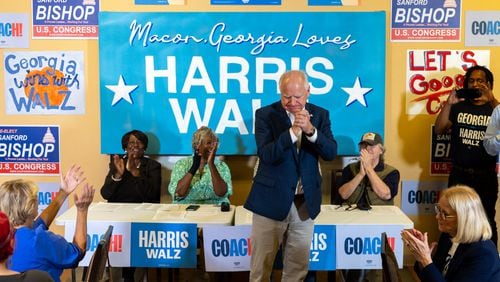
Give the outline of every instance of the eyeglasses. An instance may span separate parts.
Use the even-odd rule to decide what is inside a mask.
[[[439,218],[443,220],[447,220],[447,219],[456,217],[456,215],[449,215],[444,212],[437,203],[434,207],[436,213],[439,217]]]
[[[127,143],[127,146],[130,147],[136,146],[140,148],[144,147],[144,144],[140,141],[131,141]]]

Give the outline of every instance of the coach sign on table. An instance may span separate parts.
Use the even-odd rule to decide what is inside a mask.
[[[203,228],[203,234],[205,261],[205,267],[207,271],[250,271],[250,258],[252,254],[252,249],[250,240],[251,230],[251,225],[238,225],[236,226],[212,226]],[[335,270],[336,261],[335,260],[336,255],[335,248],[335,225],[315,225],[310,251],[309,270]]]
[[[0,174],[21,174],[44,175],[56,175],[60,173],[59,126],[16,126],[0,125]]]
[[[79,266],[88,266],[100,240],[106,231],[108,226],[112,225],[113,229],[108,252],[110,264],[114,267],[125,267],[130,266],[131,249],[130,242],[130,234],[131,224],[127,222],[91,222],[93,221],[87,223],[87,243],[85,257],[79,262]],[[72,221],[65,224],[65,238],[68,242],[72,242],[75,231],[75,225],[76,221]]]
[[[251,245],[250,241],[251,225],[241,225],[239,226],[213,226],[203,228],[203,238],[205,262],[206,271],[247,271],[250,269]]]
[[[402,225],[379,225],[375,226],[359,225],[338,225],[336,231],[337,235],[336,239],[337,251],[337,269],[382,269],[380,252],[382,244],[381,237],[381,232],[386,232],[388,237],[389,244],[393,250],[397,259],[399,267],[402,268],[403,264],[403,245],[400,233],[404,226]]]

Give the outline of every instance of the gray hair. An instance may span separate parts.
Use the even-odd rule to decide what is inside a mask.
[[[210,137],[216,142],[218,142],[219,139],[213,130],[206,126],[201,126],[199,129],[194,132],[192,139],[192,145],[193,149],[197,147],[206,137]]]
[[[279,88],[281,93],[285,92],[283,90],[286,84],[293,78],[302,80],[304,84],[304,89],[308,90],[310,86],[308,80],[307,74],[304,72],[300,70],[291,70],[282,74],[279,81]]]

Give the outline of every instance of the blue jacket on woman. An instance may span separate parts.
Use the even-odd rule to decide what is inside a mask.
[[[488,240],[471,243],[460,243],[449,264],[446,275],[443,277],[442,273],[448,252],[452,245],[451,237],[446,233],[442,233],[438,242],[437,249],[433,257],[433,262],[422,269],[418,263],[415,263],[415,270],[422,281],[442,281],[455,282],[459,281],[496,282],[500,282],[500,261],[499,254],[496,247],[492,241]]]

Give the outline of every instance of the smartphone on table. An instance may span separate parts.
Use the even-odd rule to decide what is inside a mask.
[[[195,211],[201,206],[199,205],[190,205],[186,207],[186,211]]]

